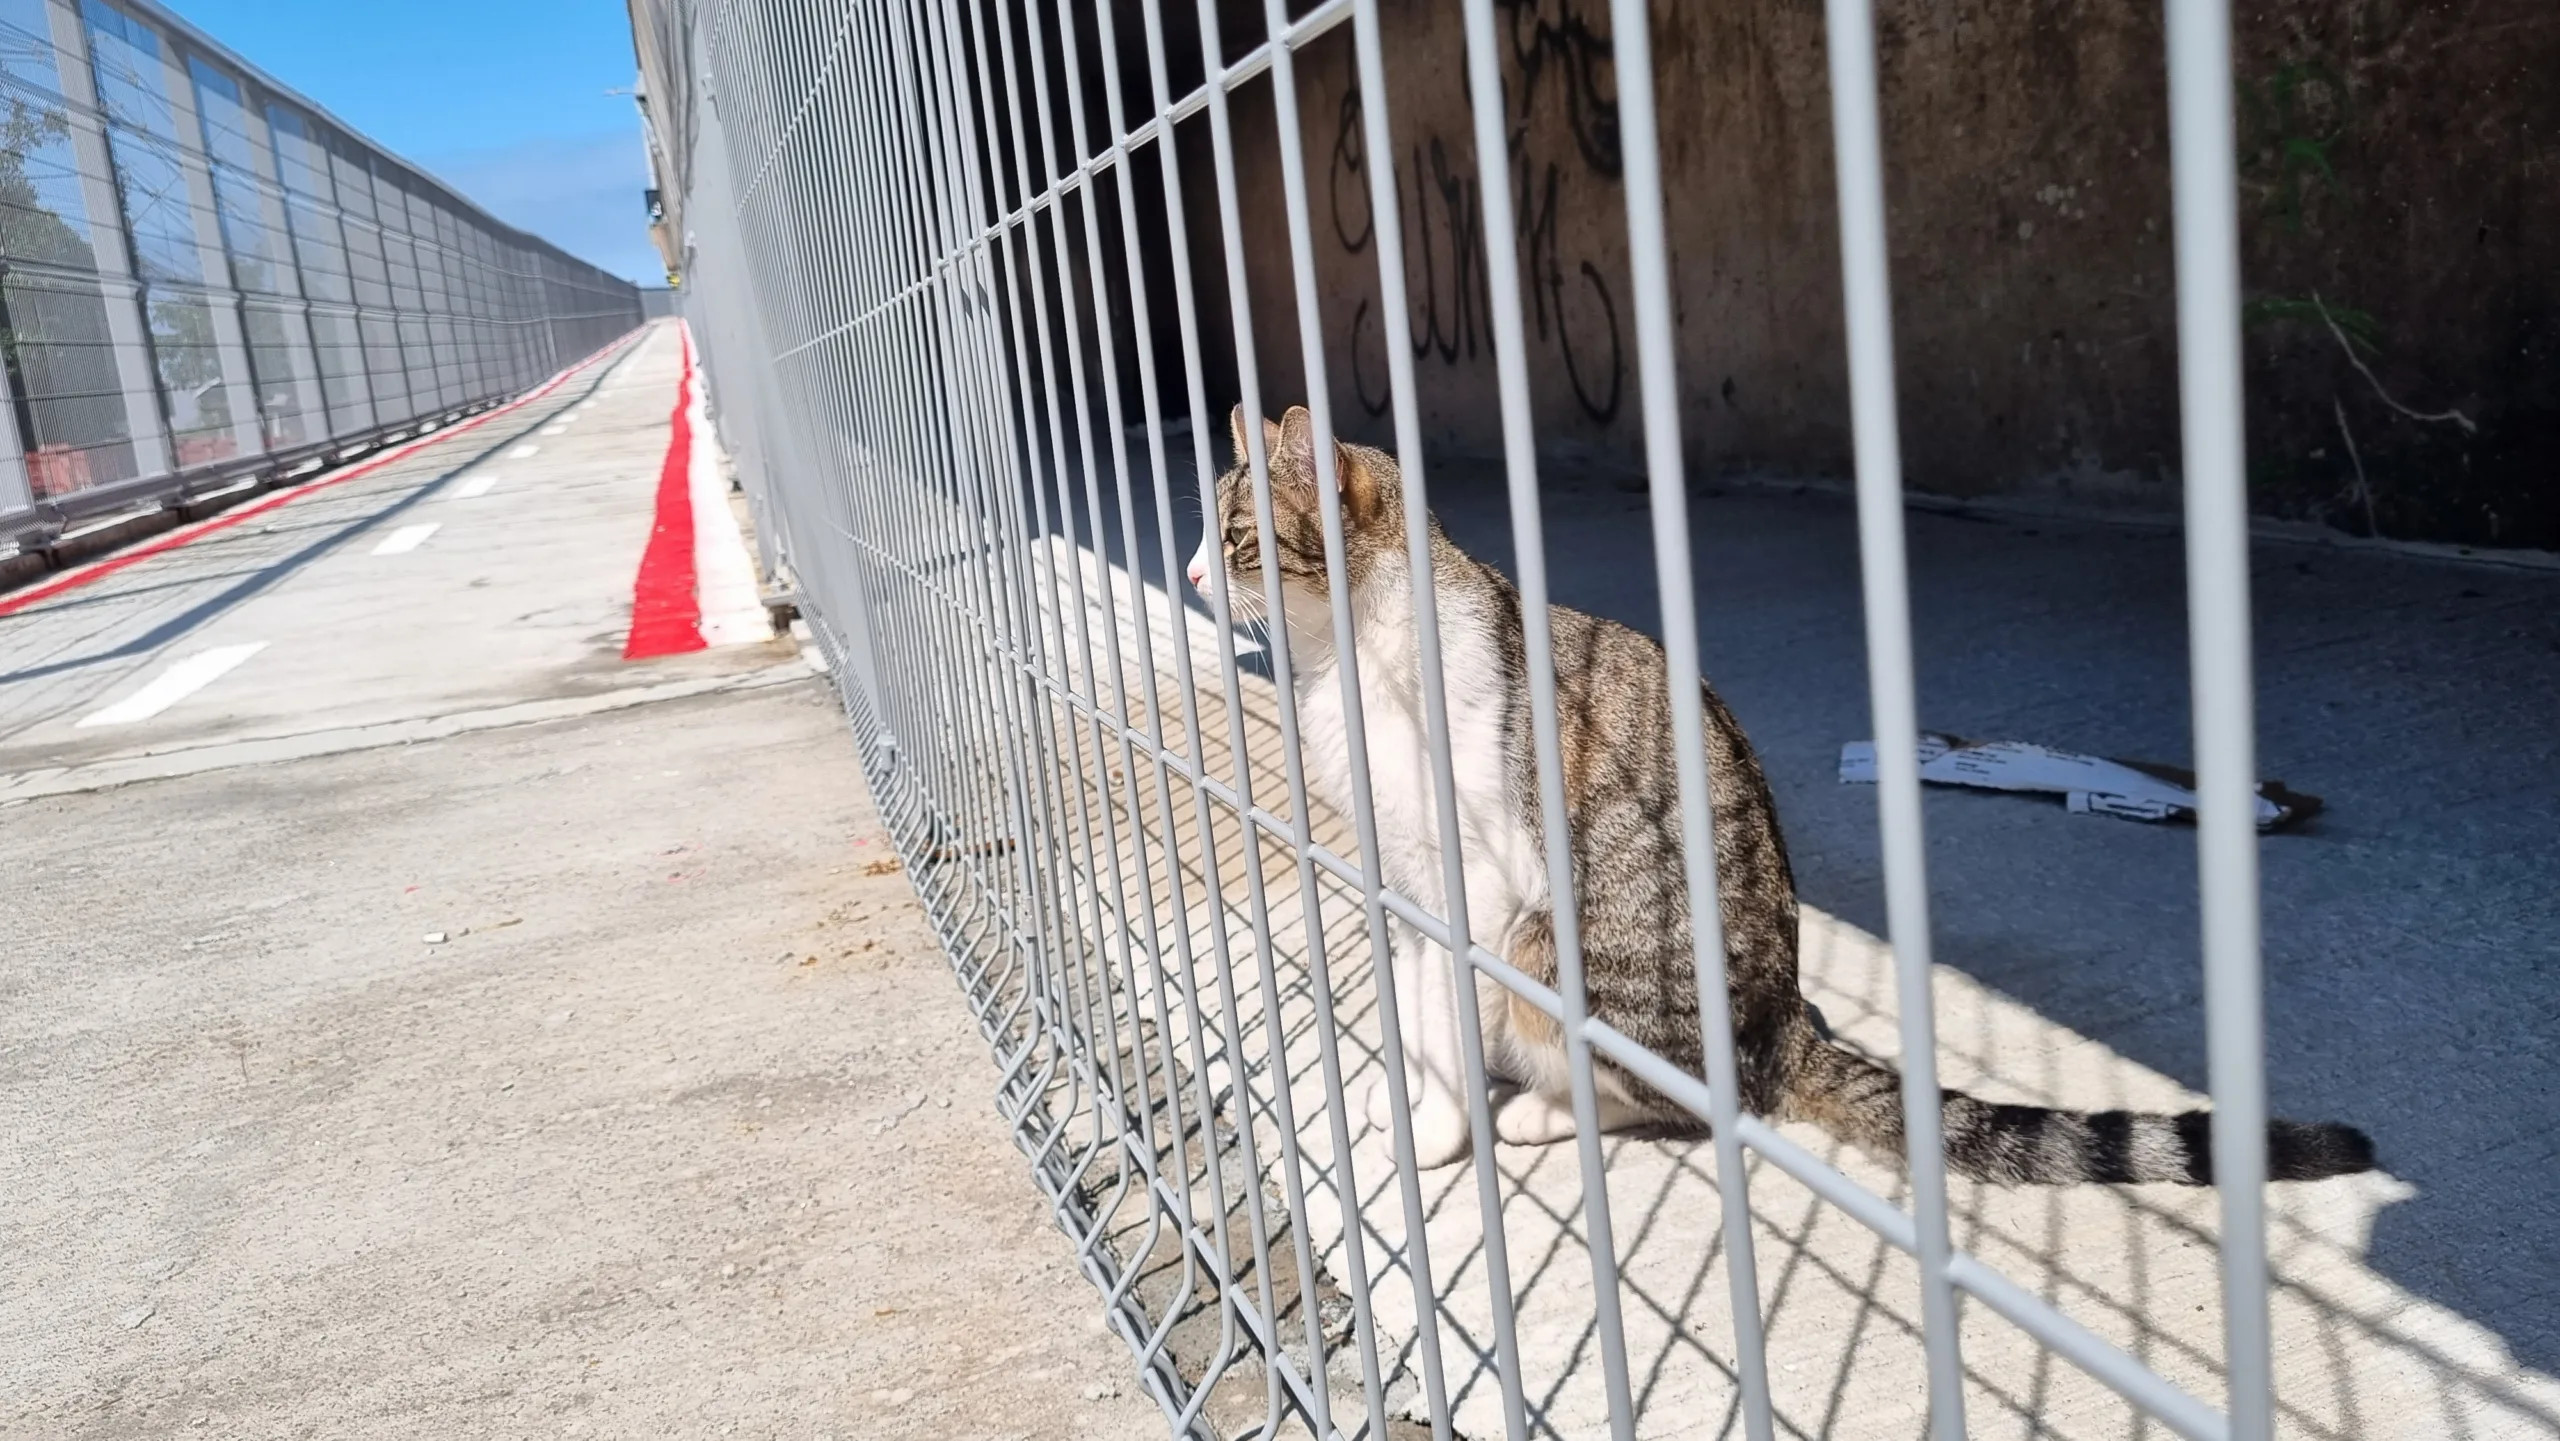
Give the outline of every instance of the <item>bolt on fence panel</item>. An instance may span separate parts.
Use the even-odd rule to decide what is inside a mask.
[[[1521,25],[1499,0],[1464,0],[1431,64],[1462,78],[1467,138],[1457,157],[1400,149],[1377,0],[632,0],[669,233],[718,418],[781,572],[814,622],[885,818],[995,1054],[999,1107],[1171,1435],[1682,1435],[1717,1424],[1761,1441],[1812,1425],[1780,1404],[1771,1363],[1825,1342],[1778,1323],[1805,1253],[1762,1267],[1756,1195],[1803,1195],[1814,1226],[1863,1227],[1911,1344],[1911,1423],[1943,1441],[1965,1434],[1987,1314],[2111,1391],[2134,1416],[2193,1439],[2272,1435],[2246,557],[2239,453],[2235,196],[2225,0],[2168,0],[2213,1173],[2222,1180],[2220,1351],[2179,1355],[2019,1283],[1952,1223],[1918,760],[1874,23],[1867,0],[1823,7],[1885,910],[1892,954],[1876,975],[1899,1043],[1901,1190],[1853,1178],[1748,1100],[1729,971],[1712,722],[1702,685],[1653,17],[1643,0],[1614,0],[1575,63],[1613,65],[1622,237],[1674,770],[1663,822],[1694,919],[1679,964],[1695,979],[1695,1049],[1677,1062],[1595,1014],[1560,693],[1533,332],[1549,322],[1511,88]],[[1479,616],[1480,596],[1441,594],[1417,357],[1440,341],[1437,310],[1419,335],[1412,267],[1449,264],[1482,290],[1469,342],[1488,349],[1526,680],[1518,802],[1537,819],[1535,847],[1515,859],[1549,906],[1551,964],[1527,967],[1470,896],[1464,748],[1479,744],[1452,619]],[[1366,207],[1384,399],[1372,406],[1400,477],[1394,623],[1412,649],[1388,658],[1360,630],[1352,593],[1356,486],[1336,448],[1343,298],[1316,264],[1319,194]],[[1603,1132],[1627,1077],[1707,1126],[1722,1282],[1669,1305],[1635,1275],[1653,1268],[1652,1210],[1622,1230],[1624,1147]],[[1500,1148],[1485,1017],[1505,1010],[1556,1036],[1560,1186],[1533,1186]],[[1423,1135],[1435,1059],[1406,1053],[1415,1007],[1454,1011],[1463,1136]],[[1339,67],[1352,87],[1320,179],[1302,106],[1315,65]],[[1465,198],[1476,226],[1463,248],[1407,232],[1418,189]],[[1324,619],[1239,627],[1288,614],[1292,560],[1320,553]],[[1389,856],[1391,826],[1437,837],[1431,862]],[[1250,550],[1258,580],[1232,582],[1215,552]],[[1313,516],[1274,488],[1312,482]]]
[[[82,519],[285,473],[505,398],[641,323],[637,288],[498,222],[407,163],[385,153],[152,0],[15,0],[0,7],[0,370],[7,415],[0,441],[0,547],[39,548]]]

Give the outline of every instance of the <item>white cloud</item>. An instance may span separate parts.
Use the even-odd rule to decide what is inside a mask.
[[[536,138],[501,148],[419,156],[418,164],[503,221],[538,236],[609,271],[644,284],[663,284],[663,265],[649,241],[643,193],[650,181],[642,142],[636,124],[630,130],[591,135]]]

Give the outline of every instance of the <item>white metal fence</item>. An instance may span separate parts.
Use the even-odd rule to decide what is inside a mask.
[[[1352,762],[1347,815],[1311,803],[1284,627],[1270,655],[1228,640],[1232,600],[1219,581],[1202,616],[1181,595],[1193,505],[1214,515],[1225,406],[1213,403],[1203,312],[1223,307],[1248,417],[1304,397],[1320,457],[1334,434],[1295,68],[1313,46],[1350,46],[1366,154],[1394,156],[1377,0],[1265,0],[1249,42],[1221,34],[1246,10],[1208,1],[1170,18],[1160,0],[1077,6],[1001,0],[633,0],[686,309],[762,524],[767,563],[789,573],[832,655],[874,787],[1003,1069],[1001,1106],[1174,1433],[1449,1436],[1463,1400],[1497,1398],[1506,1433],[1706,1434],[1808,1428],[1777,1411],[1747,1181],[1782,1176],[1915,1259],[1928,1433],[1966,1433],[1960,1300],[1987,1307],[2147,1416],[2194,1439],[2271,1435],[2273,1419],[2228,12],[2224,0],[2167,0],[2213,1170],[2219,1179],[2223,1393],[2213,1405],[1950,1239],[1924,868],[1874,43],[1868,0],[1827,0],[1828,40],[1878,789],[1909,1141],[1907,1206],[1871,1191],[1739,1105],[1716,897],[1648,7],[1614,0],[1612,47],[1644,447],[1706,1044],[1703,1075],[1681,1074],[1588,1016],[1573,930],[1534,433],[1495,0],[1462,0],[1491,337],[1556,903],[1557,984],[1527,978],[1437,908],[1382,882],[1354,664],[1340,667]],[[1470,1193],[1424,1177],[1403,1121],[1365,1145],[1355,1071],[1402,1077],[1393,987],[1370,981],[1394,927],[1411,926],[1460,957],[1464,987],[1508,986],[1562,1026],[1580,1125],[1578,1210],[1540,1220],[1498,1164],[1475,1050],[1472,1206],[1454,1234],[1444,1222]],[[1695,1311],[1634,1315],[1596,1132],[1595,1061],[1640,1074],[1712,1125],[1728,1314],[1704,1351],[1707,1389],[1666,1400],[1656,1334]],[[1430,471],[1415,400],[1402,218],[1393,165],[1368,166],[1395,449],[1417,521]],[[1275,112],[1286,234],[1247,234],[1230,105],[1250,88]],[[1454,827],[1445,680],[1428,566],[1417,569],[1426,748],[1444,827]],[[1559,1264],[1588,1265],[1578,1330],[1563,1351],[1525,1355],[1515,1300]],[[1257,313],[1245,292],[1247,246],[1285,245],[1294,314]],[[1254,327],[1296,326],[1303,371],[1258,374]],[[1342,574],[1341,517],[1329,487],[1325,543]],[[1248,425],[1253,482],[1268,517],[1267,462]],[[1225,295],[1192,259],[1224,257]]]
[[[0,0],[0,413],[0,545],[37,548],[85,517],[210,490],[322,460],[407,426],[477,407],[519,391],[640,323],[635,287],[491,217],[411,165],[387,154],[152,0]]]

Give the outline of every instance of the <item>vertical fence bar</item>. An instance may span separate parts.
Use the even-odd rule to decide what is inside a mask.
[[[1918,727],[1904,535],[1876,62],[1870,0],[1825,0],[1853,423],[1862,576],[1889,934],[1896,966],[1905,1131],[1916,1229],[1932,1435],[1939,1441],[1961,1441],[1965,1428],[1955,1292],[1947,1274],[1951,1253],[1932,999],[1928,898],[1916,747]]]
[[[1004,306],[1010,329],[980,356],[979,367],[991,410],[987,425],[1003,435],[993,476],[1003,494],[1001,551],[1012,555],[1007,588],[1016,619],[1012,668],[1029,734],[1024,753],[1034,767],[1024,804],[1035,804],[1036,853],[1026,835],[1024,850],[1037,856],[1024,897],[1039,926],[1023,949],[1021,993],[1002,1023],[1023,1028],[1018,1046],[1003,1062],[1002,1110],[1034,1164],[1035,1181],[1055,1204],[1063,1199],[1048,1170],[1050,1151],[1061,1138],[1040,1113],[1044,1096],[1068,1046],[1063,1007],[1069,1002],[1060,968],[1074,923],[1067,894],[1074,875],[1071,859],[1062,858],[1066,810],[1056,766],[1059,731],[1074,732],[1071,715],[1061,725],[1060,707],[1049,690],[1053,653],[1063,668],[1063,642],[1055,640],[1054,577],[1046,630],[1034,583],[1036,530],[1024,498],[1041,505],[1039,527],[1045,527],[1045,495],[1036,482],[1038,438],[1029,407],[1033,384],[1015,265],[1009,250],[1002,250]],[[1020,186],[1029,186],[1027,152],[1021,142],[1019,103],[1007,86]],[[885,323],[895,315],[892,282],[874,298]],[[996,90],[981,79],[982,101],[992,128]],[[1057,1213],[1062,1228],[1074,1234],[1073,1218],[1061,1206]],[[1013,61],[1007,29],[1004,54],[1009,74]]]
[[[1163,16],[1158,0],[1141,0],[1151,91],[1165,133],[1158,140],[1187,403],[1191,422],[1197,497],[1205,515],[1215,514],[1218,471],[1211,454],[1215,418],[1207,405],[1197,296],[1192,272],[1181,173],[1172,135],[1172,107]],[[1208,908],[1222,1035],[1233,1080],[1240,1145],[1250,1177],[1259,1177],[1258,1149],[1243,1087],[1242,1052],[1228,925],[1210,796],[1205,784],[1210,772],[1188,660],[1187,626],[1178,653],[1199,776],[1192,787],[1211,904]],[[1218,647],[1220,694],[1227,711],[1240,851],[1257,948],[1268,940],[1268,911],[1258,837],[1250,820],[1254,794],[1240,678],[1231,646]],[[1268,1235],[1259,1186],[1250,1180],[1241,1189],[1247,1203],[1261,1310],[1256,1334],[1267,1346],[1273,1318]],[[1231,1281],[1224,1290],[1217,1367],[1221,1372],[1234,1355],[1242,1299]],[[1234,618],[1224,567],[1212,567],[1207,598],[1217,635],[1231,636]],[[1223,231],[1233,213],[1232,166],[1222,157],[1216,179]],[[1268,1404],[1275,1416],[1281,1385],[1280,1367],[1268,1368]],[[1217,143],[1224,145],[1222,93],[1210,119]],[[1218,70],[1213,39],[1203,38],[1203,53],[1211,76]]]
[[[1110,562],[1105,503],[1093,448],[1093,407],[1080,382],[1077,389],[1086,502],[1093,540],[1092,563],[1100,573],[1105,659],[1112,673],[1110,730],[1117,740],[1123,795],[1102,801],[1108,831],[1117,808],[1125,807],[1148,969],[1160,975],[1163,950],[1146,827],[1137,730],[1130,709],[1130,674],[1123,648],[1120,601]],[[1150,698],[1155,690],[1138,562],[1120,380],[1118,342],[1109,308],[1110,270],[1104,253],[1098,179],[1082,187],[1083,235],[1097,359],[1093,374],[1102,396],[1102,431],[1123,529],[1123,574]],[[1111,842],[1122,988],[1130,1004],[1129,1048],[1136,1057],[1139,1094],[1135,1110],[1142,1146],[1129,1140],[1131,1106],[1125,1092],[1117,1098],[1122,1136],[1118,1151],[1124,1174],[1134,1156],[1147,1203],[1147,1235],[1128,1247],[1141,1257],[1152,1252],[1165,1213],[1157,1198],[1155,1108],[1148,1099],[1146,1049],[1137,972],[1128,957],[1137,943],[1115,831]],[[1082,55],[1072,7],[1061,7],[1057,19],[1065,75],[1064,98],[1074,152],[1085,162],[1096,156],[1089,130]],[[1115,1310],[1138,1273],[1131,1268],[1105,1296]]]
[[[1189,655],[1189,624],[1172,579],[1179,574],[1152,312],[1139,241],[1140,232],[1120,66],[1119,38],[1110,5],[1094,8],[1112,157],[1117,167],[1114,182],[1146,444],[1148,491],[1154,507],[1158,563],[1165,580],[1166,619],[1193,761],[1204,757]],[[1195,951],[1164,718],[1163,678],[1143,591],[1137,501],[1124,463],[1117,471],[1122,531],[1139,666],[1145,681],[1145,707],[1155,796],[1161,818],[1165,886],[1189,1033],[1196,1043],[1203,1033],[1195,986]],[[1189,1298],[1199,1283],[1198,1217],[1194,1214],[1180,1087],[1176,1082],[1180,1038],[1164,997],[1176,984],[1159,943],[1151,959],[1156,1029],[1165,1051],[1167,1101],[1179,1184],[1170,1189],[1184,1271],[1176,1294]],[[1202,1176],[1212,1190],[1218,1264],[1223,1277],[1233,1275],[1224,1224],[1223,1184],[1214,1151],[1213,1108],[1204,1101],[1198,1112],[1204,1138]],[[1158,1362],[1186,1308],[1172,1303],[1155,1329],[1137,1348],[1142,1368]],[[1165,1408],[1175,1430],[1185,1429],[1209,1390],[1204,1383],[1192,1403]],[[1219,1312],[1231,1338],[1233,1316],[1222,1303]],[[1156,143],[1171,149],[1170,135],[1158,135]],[[1204,1089],[1206,1066],[1196,1069]]]
[[[1071,978],[1065,960],[1080,944],[1074,893],[1078,880],[1066,787],[1058,773],[1062,746],[1074,747],[1078,733],[1073,708],[1066,701],[1070,681],[1053,554],[1036,549],[1049,532],[1046,492],[1041,483],[1041,434],[1035,400],[1054,391],[1049,369],[1045,302],[1038,292],[1037,235],[1027,223],[1004,234],[1022,252],[1003,251],[1003,293],[1010,345],[984,361],[1002,410],[990,422],[1004,431],[1006,507],[1023,639],[1017,665],[1035,737],[1028,750],[1036,766],[1042,867],[1032,898],[1041,919],[1040,941],[1026,956],[1024,991],[1030,1028],[1013,1062],[1015,1072],[1007,1112],[1064,1229],[1073,1237],[1080,1229],[1061,1179],[1075,1163],[1056,1158],[1066,1134],[1042,1112],[1053,1076],[1074,1064]],[[1002,88],[1012,132],[1016,184],[1026,193],[1032,188],[1031,153],[1025,139],[1010,21],[999,35],[1008,84]],[[1036,365],[1030,348],[1035,334],[1043,347]],[[1027,298],[1021,277],[1027,270],[1033,278]],[[1037,329],[1025,331],[1027,305]],[[995,92],[982,99],[992,117]],[[1078,788],[1076,815],[1082,817],[1082,791]]]
[[[1321,963],[1323,940],[1320,896],[1309,852],[1309,808],[1291,654],[1273,516],[1271,464],[1260,419],[1265,413],[1257,359],[1230,107],[1215,0],[1199,0],[1196,11],[1208,94],[1213,160],[1243,422],[1244,456],[1253,489],[1269,646],[1274,674],[1284,778],[1293,814],[1293,845],[1300,883],[1300,904],[1311,957]],[[1315,1294],[1316,1267],[1303,1218],[1307,1215],[1299,1129],[1289,1083],[1286,1041],[1278,1016],[1279,984],[1266,910],[1257,912],[1255,956],[1264,999],[1268,1054],[1276,1073],[1271,1088],[1287,1202],[1298,1221],[1291,1229],[1303,1296]],[[1302,1307],[1309,1384],[1305,1387],[1311,1422],[1320,1438],[1333,1432],[1324,1342],[1315,1307]],[[1252,828],[1250,798],[1239,784],[1246,857],[1257,857],[1260,843]],[[1240,729],[1235,738],[1241,783],[1245,740]],[[1225,566],[1211,566],[1213,584],[1225,588]],[[1275,1388],[1269,1426],[1277,1428],[1279,1394]],[[1279,1358],[1273,1357],[1274,1381],[1286,1371]],[[1213,515],[1216,497],[1203,497]]]
[[[932,351],[933,367],[911,367],[917,375],[933,374],[945,400],[947,424],[924,426],[953,488],[945,534],[934,542],[945,553],[983,556],[984,562],[943,568],[963,592],[940,662],[947,690],[967,696],[975,729],[956,779],[968,808],[952,825],[953,874],[970,878],[969,915],[985,911],[1000,951],[1011,951],[1020,919],[1003,901],[1006,885],[980,865],[1008,834],[1016,838],[1012,856],[999,865],[1026,866],[1031,830],[1022,803],[1026,768],[1001,649],[1010,593],[990,576],[1007,542],[987,460],[987,379],[985,361],[961,341],[976,331],[954,269],[912,296],[918,322],[945,337]],[[921,69],[931,77],[938,142],[932,153],[945,199],[940,244],[952,248],[979,222],[984,207],[967,164],[974,119],[954,93],[955,78],[967,73],[951,64],[948,5],[926,11],[932,50]],[[857,6],[844,3],[827,43],[827,84],[846,69],[841,58],[855,47]],[[827,131],[847,123],[838,106],[812,102],[818,128],[804,147],[823,164]],[[811,327],[856,308],[849,298],[810,316]],[[1012,871],[1013,895],[1028,895],[1022,871]],[[872,343],[872,336],[850,335],[846,346]],[[933,416],[933,409],[908,406],[910,416]],[[981,663],[964,667],[959,659],[975,651]],[[829,195],[830,209],[848,208]],[[975,988],[964,970],[963,988]]]
[[[1334,668],[1342,712],[1351,808],[1359,858],[1373,982],[1382,995],[1394,990],[1378,826],[1372,789],[1355,597],[1350,582],[1310,209],[1295,65],[1287,40],[1288,16],[1282,0],[1264,0],[1291,279],[1297,319],[1333,628]],[[1336,1020],[1320,927],[1311,925],[1308,963],[1319,1013],[1318,1041],[1338,1166],[1337,1185],[1346,1216],[1344,1239],[1372,1434],[1384,1435],[1386,1420],[1350,1131],[1338,1053]],[[1303,886],[1314,895],[1310,821],[1302,803],[1297,818]],[[1402,1066],[1402,1047],[1397,1041],[1381,1040],[1389,1065]],[[1410,1135],[1410,1114],[1390,1115],[1391,1126]]]
[[[1624,1340],[1619,1279],[1602,1147],[1562,757],[1539,485],[1529,389],[1504,90],[1492,0],[1468,0],[1464,7],[1467,65],[1512,527],[1541,817],[1545,836],[1550,908],[1589,1255],[1594,1281],[1595,1317],[1611,1431],[1617,1441],[1633,1441],[1635,1417]]]
[[[1740,1405],[1747,1441],[1773,1441],[1773,1425],[1743,1142],[1739,1133],[1739,1083],[1713,831],[1676,366],[1673,315],[1647,0],[1611,0],[1643,431],[1682,815],[1682,848],[1692,915],[1693,945],[1707,1071]]]
[[[1103,1141],[1100,1125],[1101,1072],[1093,1057],[1090,949],[1107,933],[1099,889],[1092,777],[1084,762],[1088,734],[1099,749],[1103,735],[1097,718],[1089,730],[1079,710],[1098,718],[1100,701],[1080,562],[1071,581],[1060,582],[1061,561],[1071,562],[1075,529],[1068,448],[1071,419],[1080,429],[1085,418],[1061,402],[1057,360],[1062,346],[1052,323],[1051,280],[1034,217],[1022,226],[1027,284],[1018,303],[1029,307],[1036,351],[1025,351],[1017,333],[1016,370],[1026,395],[1037,381],[1038,407],[1025,406],[1032,439],[1028,475],[1048,618],[1048,643],[1054,648],[1058,722],[1051,734],[1065,743],[1042,770],[1070,769],[1073,780],[1058,787],[1072,797],[1073,825],[1067,836],[1063,930],[1068,940],[1052,959],[1060,965],[1058,1050],[1067,1064],[1073,1090],[1059,1108],[1068,1121],[1088,1103],[1095,1109],[1091,1144],[1074,1143],[1063,1123],[1050,1126],[1041,1155],[1073,1154],[1052,1184],[1058,1219],[1081,1246],[1093,1239],[1067,1202]],[[1039,144],[1016,155],[1029,189],[1035,152],[1041,181],[1054,182],[1060,173],[1048,97],[1041,14],[1027,7],[1024,14]],[[1064,221],[1053,206],[1048,217],[1061,303],[1056,325],[1065,328],[1071,381],[1081,393],[1082,371],[1076,329],[1062,307],[1067,286]],[[1018,84],[1008,92],[1019,143],[1022,109]],[[1008,14],[998,17],[1010,66],[1012,30]],[[1053,488],[1058,507],[1053,528],[1048,506]],[[1084,674],[1084,692],[1077,691],[1078,657]],[[1045,457],[1036,435],[1045,420]],[[922,259],[929,271],[936,258],[929,250]],[[1082,1030],[1072,1023],[1078,1012],[1086,1018]]]
[[[1353,22],[1364,153],[1368,171],[1394,432],[1401,484],[1416,641],[1416,660],[1441,853],[1441,907],[1449,932],[1448,956],[1460,1011],[1462,1064],[1470,1081],[1483,1073],[1477,972],[1471,957],[1459,818],[1450,748],[1445,676],[1415,375],[1402,231],[1377,0],[1357,0]],[[1447,1375],[1428,1245],[1428,1226],[1416,1176],[1406,1055],[1401,1039],[1401,1012],[1389,953],[1377,989],[1389,1108],[1396,1113],[1392,1142],[1402,1184],[1410,1267],[1417,1295],[1417,1328],[1434,1441],[1451,1441]],[[1469,1096],[1482,1247],[1497,1345],[1497,1372],[1508,1437],[1519,1438],[1526,1426],[1498,1171],[1493,1163],[1489,1097]],[[1408,927],[1403,932],[1415,954],[1417,971],[1434,963],[1421,938]]]
[[[2250,594],[2240,329],[2241,307],[2228,0],[2168,0],[2166,13],[2192,697],[2198,797],[2198,851],[2210,1087],[2215,1105],[2210,1147],[2222,1218],[2221,1255],[2232,1441],[2262,1441],[2271,1435],[2273,1406],[2264,1188],[2267,1168]]]

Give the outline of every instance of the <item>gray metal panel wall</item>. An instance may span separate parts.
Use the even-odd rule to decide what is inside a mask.
[[[0,15],[0,348],[6,351],[8,434],[0,448],[0,547],[35,545],[84,514],[150,503],[269,470],[517,392],[641,322],[636,287],[494,220],[424,173],[386,153],[151,0],[4,0]]]

